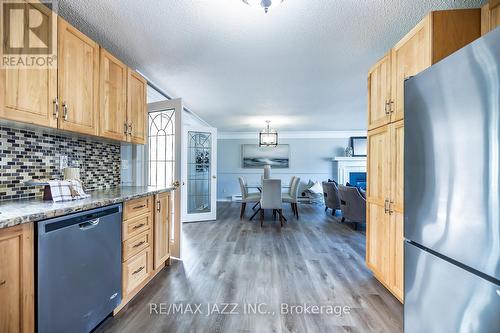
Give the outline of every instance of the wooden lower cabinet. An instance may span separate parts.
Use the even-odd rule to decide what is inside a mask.
[[[368,202],[367,205],[367,228],[366,237],[367,241],[366,254],[366,259],[367,265],[377,277],[377,278],[385,280],[389,277],[389,264],[388,266],[389,258],[389,226],[385,214],[386,207]]]
[[[122,260],[125,261],[129,259],[144,250],[153,245],[152,230],[147,230],[139,234],[124,241],[122,245]]]
[[[127,260],[123,263],[123,287],[122,292],[125,297],[133,292],[143,282],[151,275],[153,266],[151,246],[150,248],[149,246],[131,258]]]
[[[164,267],[169,264],[170,255],[168,246],[169,242],[170,193],[166,192],[152,196],[148,196],[128,201],[123,204],[122,241],[122,302],[114,311],[114,315],[118,312],[136,295],[140,292],[145,285]]]
[[[0,230],[0,332],[24,332],[22,333],[34,332],[34,246],[33,223],[28,223]]]
[[[123,209],[123,220],[127,220],[137,216],[152,212],[153,198],[151,195],[146,197],[131,200],[125,203]]]
[[[403,213],[391,213],[388,220],[389,252],[389,268],[388,285],[395,296],[402,302],[404,298],[404,250],[404,230],[403,225],[404,221],[404,217]]]
[[[153,224],[153,216],[151,212],[148,212],[143,215],[124,220],[122,226],[122,240],[125,241],[130,239],[130,238],[140,234],[146,231],[150,230]]]
[[[170,240],[169,233],[170,235],[170,218],[169,214],[170,210],[170,193],[166,192],[166,193],[157,194],[155,197],[156,208],[155,206],[154,231],[154,268],[157,269],[161,267],[167,261],[170,256],[169,246]]]

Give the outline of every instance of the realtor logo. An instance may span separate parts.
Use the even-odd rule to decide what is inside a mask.
[[[55,65],[57,46],[57,32],[56,28],[57,24],[57,17],[53,11],[53,1],[48,2],[13,0],[0,0],[1,4],[2,49],[2,67],[49,67]]]

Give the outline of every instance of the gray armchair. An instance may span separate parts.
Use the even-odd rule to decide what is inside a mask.
[[[338,193],[338,188],[336,183],[334,182],[328,182],[324,181],[322,183],[324,199],[325,207],[325,211],[329,210],[327,209],[332,209],[332,215],[335,215],[335,213],[337,209],[341,209],[339,196]]]
[[[364,196],[360,192],[358,188],[339,185],[338,190],[339,192],[340,204],[343,216],[342,221],[343,223],[346,219],[349,222],[355,223],[356,230],[358,223],[366,223],[366,200]]]

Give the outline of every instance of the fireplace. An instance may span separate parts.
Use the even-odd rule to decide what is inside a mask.
[[[335,157],[334,160],[337,164],[337,179],[338,183],[344,185],[348,182],[353,185],[366,189],[366,157]]]
[[[350,172],[349,175],[349,183],[354,186],[361,188],[364,190],[366,190],[366,172]]]

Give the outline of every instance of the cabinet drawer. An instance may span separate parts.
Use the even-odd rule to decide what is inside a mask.
[[[147,279],[152,270],[152,259],[150,247],[147,247],[146,249],[131,258],[123,263],[123,291],[125,295],[127,295],[140,285],[143,281]]]
[[[152,203],[153,201],[151,196],[136,199],[128,201],[124,203],[123,215],[123,219],[125,220],[144,214],[152,211]]]
[[[152,224],[152,213],[146,213],[146,214],[130,219],[123,221],[122,232],[122,241],[127,241],[132,237],[136,236],[145,231],[151,228]]]
[[[143,250],[148,247],[152,245],[152,229],[143,232],[136,236],[132,237],[123,242],[122,250],[123,248],[123,252],[122,256],[124,262],[125,261]]]

